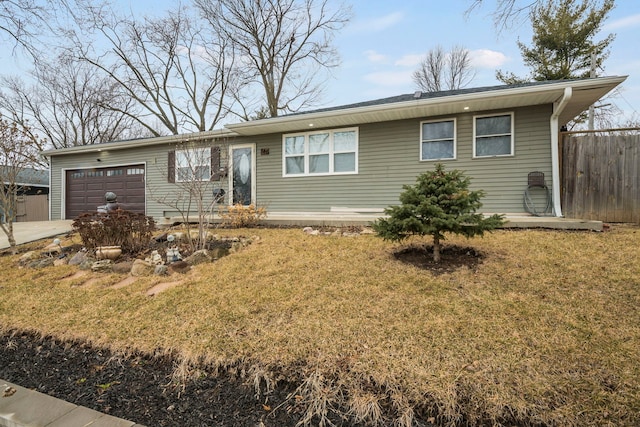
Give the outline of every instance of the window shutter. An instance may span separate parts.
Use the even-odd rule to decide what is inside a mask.
[[[221,158],[220,153],[220,146],[216,146],[211,148],[211,180],[214,181],[220,180],[224,175],[224,174],[220,167],[220,162]]]
[[[175,176],[176,172],[175,167],[175,151],[172,150],[168,152],[168,163],[167,178],[167,182],[171,183],[175,183]]]

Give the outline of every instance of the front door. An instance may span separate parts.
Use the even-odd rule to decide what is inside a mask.
[[[235,205],[236,204],[249,205],[255,202],[255,146],[252,144],[235,145],[230,148],[231,165],[230,188],[232,196],[230,202]]]

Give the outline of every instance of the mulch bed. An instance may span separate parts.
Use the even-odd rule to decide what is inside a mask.
[[[81,342],[63,342],[51,337],[40,337],[31,333],[15,332],[0,335],[0,379],[105,413],[149,426],[295,426],[300,416],[293,403],[288,404],[287,397],[291,391],[283,384],[266,396],[256,397],[255,390],[243,383],[239,377],[228,372],[214,373],[203,370],[199,378],[182,384],[172,383],[172,374],[178,364],[177,359],[166,355],[159,357],[137,354],[125,357]],[[272,410],[284,402],[277,411]]]

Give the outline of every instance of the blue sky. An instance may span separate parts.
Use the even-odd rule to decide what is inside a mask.
[[[512,71],[517,75],[527,75],[527,71],[522,62],[517,40],[529,45],[531,40],[530,23],[526,19],[513,27],[497,34],[491,15],[494,2],[485,0],[485,5],[466,18],[464,13],[471,0],[451,0],[447,2],[416,0],[397,2],[378,0],[357,0],[353,2],[354,19],[337,39],[343,61],[341,69],[336,72],[336,78],[327,94],[327,103],[332,104],[341,104],[412,92],[416,89],[410,77],[427,50],[439,44],[447,50],[455,45],[461,45],[470,50],[476,75],[470,86],[482,86],[500,84],[495,78],[495,69]],[[609,57],[605,63],[605,75],[629,75],[615,103],[630,117],[635,113],[635,118],[640,121],[640,54],[638,50],[640,39],[640,0],[617,0],[617,6],[608,16],[601,39],[611,32],[616,34]]]
[[[334,71],[319,107],[341,105],[412,92],[416,89],[411,77],[419,62],[431,48],[441,45],[446,51],[457,44],[471,50],[476,75],[470,87],[500,84],[495,78],[496,69],[511,71],[520,76],[529,74],[522,62],[517,40],[529,45],[531,40],[531,28],[526,16],[510,28],[497,33],[491,14],[494,10],[496,0],[484,0],[482,6],[466,17],[465,12],[473,0],[404,0],[400,1],[382,0],[337,0],[352,5],[353,19],[334,39],[342,60],[341,66]],[[640,41],[640,0],[616,0],[616,6],[610,13],[598,41],[610,33],[617,34],[605,64],[605,75],[629,75],[615,100],[616,105],[623,110],[626,119],[640,121],[640,54],[638,48]],[[157,13],[161,8],[158,4],[173,5],[171,0],[119,0],[136,13]],[[524,0],[518,0],[519,4],[530,3]]]
[[[341,66],[333,71],[333,77],[327,84],[325,94],[318,107],[341,105],[412,92],[416,89],[411,77],[419,62],[428,50],[438,45],[447,50],[457,44],[471,50],[476,75],[470,87],[500,84],[495,78],[495,70],[513,71],[516,75],[527,75],[516,43],[517,39],[530,45],[531,35],[530,25],[526,18],[498,34],[491,16],[496,0],[484,0],[482,7],[477,9],[467,18],[464,13],[473,0],[405,0],[401,1],[381,0],[344,0],[352,5],[353,19],[335,39],[342,61]],[[617,5],[610,13],[599,40],[611,32],[616,34],[609,57],[605,63],[605,75],[629,75],[614,103],[623,110],[626,119],[640,121],[640,55],[637,50],[640,39],[640,0],[616,0]],[[118,0],[122,7],[131,10],[135,15],[157,14],[175,5],[173,0]],[[5,62],[8,55],[2,55]],[[529,1],[518,0],[521,4]]]

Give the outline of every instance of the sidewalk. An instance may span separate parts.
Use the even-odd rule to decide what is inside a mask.
[[[0,427],[20,427],[24,426],[35,427],[141,427],[141,425],[67,402],[5,381],[0,379]]]
[[[14,223],[14,236],[18,245],[70,232],[72,229],[71,225],[73,221],[69,220],[58,220],[56,221],[44,221],[22,222]],[[5,249],[9,247],[9,243],[6,234],[0,230],[0,249]]]

